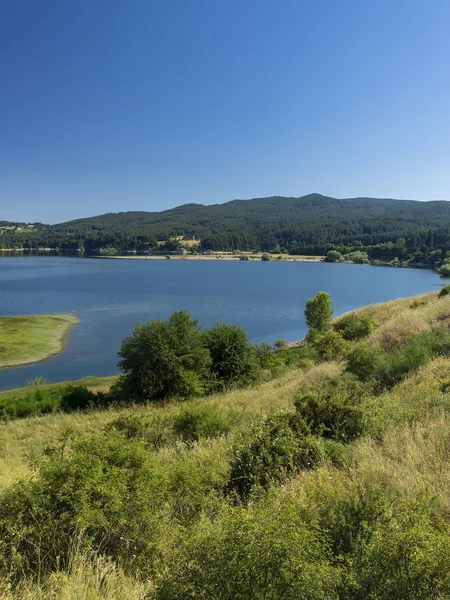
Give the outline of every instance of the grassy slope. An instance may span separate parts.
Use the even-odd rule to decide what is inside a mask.
[[[349,447],[345,469],[326,464],[316,470],[300,474],[275,491],[281,502],[294,501],[299,510],[318,512],[331,501],[338,503],[353,496],[357,497],[369,486],[380,487],[388,501],[395,503],[399,495],[412,501],[425,493],[433,499],[436,515],[446,519],[450,513],[450,420],[447,413],[448,393],[441,388],[440,382],[449,380],[450,358],[440,358],[430,362],[393,389],[376,400],[389,420],[382,438],[363,437]],[[195,460],[200,469],[211,469],[211,464],[223,463],[229,454],[234,439],[246,432],[257,419],[264,415],[291,407],[296,392],[338,375],[342,367],[335,363],[325,363],[306,370],[292,370],[278,379],[250,389],[212,396],[197,402],[214,405],[222,411],[236,413],[240,416],[230,436],[213,440],[202,439],[188,452],[176,446],[165,448],[158,453],[157,460],[171,468],[177,469],[177,461]],[[133,414],[152,420],[170,420],[189,404],[170,404],[161,408],[150,406],[66,415],[51,415],[0,424],[0,487],[8,486],[32,471],[29,460],[39,457],[44,447],[70,430],[75,433],[99,431],[120,415]],[[53,597],[90,600],[121,598],[128,600],[144,599],[150,590],[145,584],[126,577],[120,570],[99,559],[90,560],[80,557],[73,565],[69,573],[58,576],[45,587],[40,588],[26,582],[16,593],[0,593],[0,598],[20,600],[34,600]],[[428,303],[411,310],[412,298],[403,299],[361,309],[374,315],[381,325],[370,337],[369,344],[383,348],[405,339],[413,332],[424,331],[437,324],[446,325],[450,316],[450,297],[437,300],[435,293],[416,298]]]
[[[63,315],[22,316],[6,317],[0,317],[0,369],[30,363],[38,362],[62,351],[65,339],[71,327],[79,321],[75,316],[69,314]]]

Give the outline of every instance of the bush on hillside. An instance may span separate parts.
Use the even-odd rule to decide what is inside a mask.
[[[105,400],[103,395],[91,392],[86,387],[81,385],[65,384],[66,385],[44,386],[32,387],[21,393],[17,394],[13,392],[0,398],[0,419],[4,420],[22,418],[33,416],[37,416],[59,411],[72,412],[76,410],[82,410],[94,405],[104,404]]]
[[[324,360],[338,360],[344,357],[348,350],[348,343],[339,334],[332,330],[328,330],[320,333],[316,333],[310,340],[310,345],[316,353],[319,359]]]
[[[158,524],[153,504],[156,494],[151,491],[158,487],[158,477],[149,466],[148,453],[140,442],[109,433],[80,441],[73,445],[70,453],[64,453],[64,446],[54,448],[43,461],[35,478],[14,485],[2,494],[0,505],[0,572],[5,575],[15,572],[18,578],[24,573],[44,575],[68,567],[75,545],[82,551],[95,547],[100,554],[104,554],[132,568],[133,556],[143,558],[151,554],[153,537]]]
[[[336,331],[346,340],[351,341],[358,341],[369,335],[377,325],[377,323],[374,318],[368,315],[358,315],[351,313],[340,318],[333,326]]]
[[[317,441],[310,434],[309,428],[299,413],[280,413],[267,419],[253,431],[249,441],[235,451],[231,464],[228,492],[236,495],[242,500],[246,500],[252,492],[261,488],[267,490],[270,484],[281,480],[287,475],[298,470],[314,468],[321,459],[321,453]]]
[[[341,577],[340,567],[334,564],[324,536],[313,523],[308,522],[296,503],[287,499],[280,501],[275,495],[249,509],[239,507],[222,507],[214,520],[205,518],[192,531],[183,545],[176,546],[168,558],[167,568],[161,571],[156,580],[155,600],[185,600],[194,598],[200,600],[301,600],[337,600]]]
[[[447,284],[442,287],[438,294],[438,297],[441,298],[445,296],[450,294],[450,284]]]
[[[298,413],[307,424],[309,429],[313,435],[319,435],[325,438],[330,438],[336,441],[347,443],[364,433],[366,426],[366,418],[361,406],[361,401],[366,392],[363,386],[357,380],[347,376],[329,383],[306,394],[301,393],[295,401],[295,406]]]
[[[119,367],[124,373],[119,379],[117,386],[126,398],[137,401],[160,400],[170,397],[187,397],[202,394],[204,390],[204,384],[211,362],[208,349],[204,347],[204,343],[197,320],[192,319],[187,311],[180,311],[172,314],[168,321],[157,320],[151,321],[144,325],[135,325],[133,335],[124,340],[118,353],[120,358]]]
[[[360,343],[350,350],[347,356],[347,362],[346,371],[354,375],[363,382],[369,380],[374,377],[381,360],[381,355],[373,348],[364,343]]]
[[[272,255],[267,253],[263,253],[265,254],[262,254],[261,259],[263,261],[271,261],[272,259]]]
[[[197,442],[201,439],[206,438],[212,438],[228,434],[237,421],[238,417],[237,413],[229,411],[224,413],[213,406],[199,404],[185,409],[174,417],[173,427],[175,434],[181,437],[184,442]]]

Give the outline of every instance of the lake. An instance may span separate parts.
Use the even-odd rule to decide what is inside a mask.
[[[322,289],[330,294],[336,315],[365,305],[440,289],[442,284],[438,275],[430,270],[408,269],[345,264],[309,263],[303,262],[140,260],[118,260],[56,257],[2,257],[0,261],[0,312],[1,316],[52,313],[75,313],[81,322],[72,329],[64,352],[41,363],[0,371],[0,390],[25,385],[27,380],[40,376],[52,382],[77,379],[88,375],[105,376],[117,373],[117,350],[123,338],[131,334],[133,324],[157,318],[167,318],[175,310],[187,309],[206,328],[221,320],[244,327],[254,342],[272,342],[280,338],[292,341],[304,337],[306,330],[303,313],[306,300]]]

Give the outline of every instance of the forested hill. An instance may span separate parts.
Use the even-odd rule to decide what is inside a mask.
[[[147,250],[155,247],[157,242],[180,236],[201,240],[201,248],[216,250],[254,250],[271,251],[279,249],[295,253],[323,253],[332,246],[347,247],[368,246],[405,239],[406,247],[417,249],[450,244],[450,202],[441,201],[423,202],[404,200],[364,198],[338,199],[317,194],[311,194],[300,198],[282,197],[257,198],[250,200],[236,200],[216,205],[186,204],[161,212],[131,212],[111,213],[54,225],[35,224],[28,227],[8,227],[7,223],[0,224],[0,248],[22,247],[81,248],[88,250],[110,247],[122,250]]]

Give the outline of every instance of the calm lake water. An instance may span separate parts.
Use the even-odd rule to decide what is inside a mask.
[[[53,257],[2,257],[0,261],[0,315],[23,315],[49,313],[75,313],[81,322],[71,330],[65,352],[41,363],[0,371],[0,389],[26,385],[27,380],[41,376],[52,382],[76,379],[89,375],[106,376],[117,372],[117,350],[123,338],[131,333],[133,324],[156,318],[167,318],[175,310],[187,309],[206,328],[221,320],[244,327],[254,342],[272,342],[280,338],[291,341],[304,337],[306,329],[303,314],[305,301],[320,290],[330,293],[336,315],[369,304],[439,289],[442,284],[437,274],[427,270],[384,268],[365,265],[287,262],[111,260]]]

